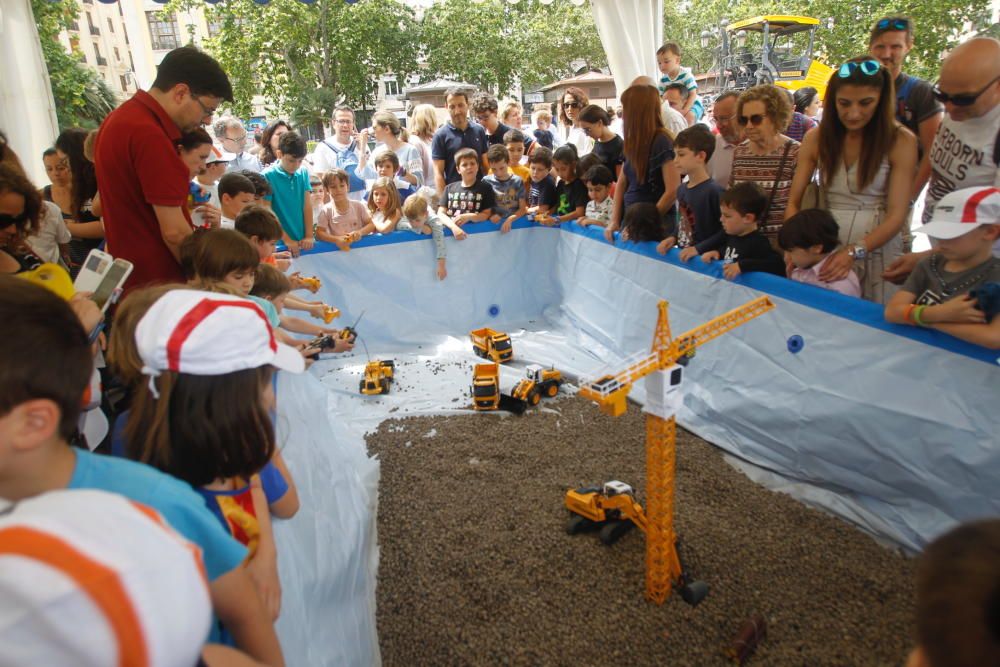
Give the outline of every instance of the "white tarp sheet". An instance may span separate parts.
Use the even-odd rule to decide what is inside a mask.
[[[488,325],[512,334],[516,364],[503,370],[503,384],[512,385],[526,363],[552,364],[575,377],[649,348],[659,299],[667,298],[675,335],[766,292],[778,308],[702,347],[687,371],[682,424],[742,460],[762,468],[754,478],[849,520],[886,541],[914,551],[959,521],[1000,513],[995,481],[1000,468],[995,411],[1000,402],[1000,373],[994,356],[931,333],[881,324],[878,307],[769,276],[747,277],[741,285],[662,259],[646,247],[611,248],[590,231],[526,227],[503,236],[480,224],[465,242],[448,238],[448,279],[435,278],[432,242],[407,234],[364,239],[348,253],[323,249],[295,260],[297,270],[323,278],[322,298],[345,312],[339,324],[351,324],[364,311],[357,328],[363,341],[352,355],[324,358],[306,376],[280,378],[279,425],[285,455],[299,486],[303,509],[296,518],[277,527],[285,605],[278,627],[290,665],[377,664],[374,594],[377,559],[374,513],[377,502],[378,463],[365,454],[363,437],[386,418],[465,410],[474,358],[467,331]],[[397,362],[396,384],[388,397],[361,397],[357,385],[368,356]],[[801,335],[805,347],[793,354],[787,341]],[[631,395],[642,401],[641,382]]]

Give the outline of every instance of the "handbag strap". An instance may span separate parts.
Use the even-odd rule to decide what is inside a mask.
[[[793,141],[790,138],[785,144],[784,149],[768,200],[767,207],[761,221],[762,225],[768,219],[773,202],[775,196],[778,188],[778,184],[782,177],[784,169]]]

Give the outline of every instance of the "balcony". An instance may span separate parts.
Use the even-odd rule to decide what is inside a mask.
[[[98,36],[101,34],[99,28],[95,26],[91,25],[89,28],[90,34],[94,36]]]
[[[108,63],[107,59],[102,56],[98,55],[97,57],[96,55],[96,62],[98,66],[106,66],[109,64]]]
[[[77,21],[72,21],[69,26],[69,31],[74,32],[79,32],[79,25]]]

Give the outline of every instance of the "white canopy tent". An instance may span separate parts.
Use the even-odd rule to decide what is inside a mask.
[[[47,182],[39,155],[51,145],[59,131],[48,77],[29,0],[5,0],[0,6],[0,127],[7,135],[13,149],[21,156],[30,177],[38,183]],[[591,0],[592,10],[617,88],[621,92],[636,76],[655,73],[655,51],[661,41],[663,8],[663,0]]]

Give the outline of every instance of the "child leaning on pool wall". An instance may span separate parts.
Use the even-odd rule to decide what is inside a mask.
[[[435,245],[436,261],[436,275],[441,281],[447,277],[446,262],[446,250],[443,232],[443,223],[440,215],[431,213],[427,200],[418,194],[414,194],[407,198],[403,204],[403,213],[404,217],[397,226],[397,230],[404,231],[410,231],[420,234],[431,234]]]

